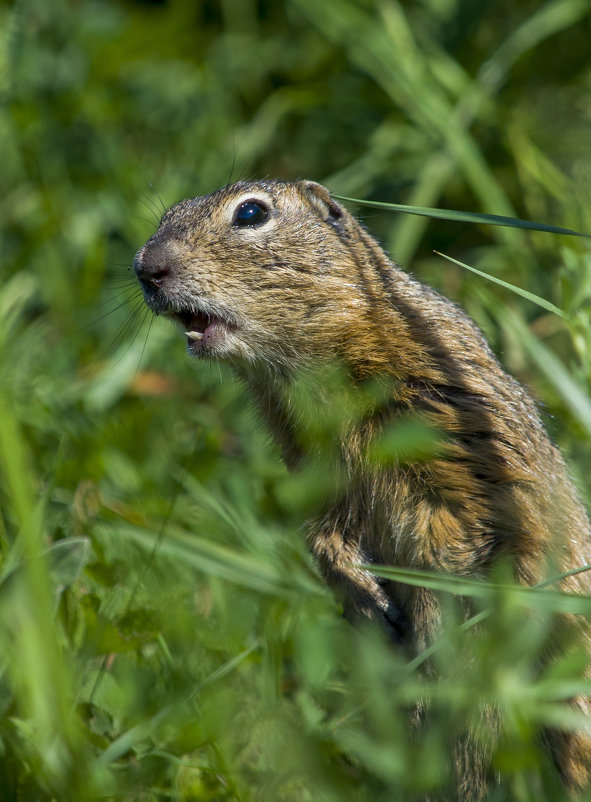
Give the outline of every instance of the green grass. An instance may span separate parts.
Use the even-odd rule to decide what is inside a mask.
[[[374,632],[350,628],[305,550],[305,523],[327,493],[322,470],[311,467],[290,477],[232,374],[223,366],[190,363],[172,326],[146,316],[130,267],[134,252],[156,228],[162,207],[243,176],[310,177],[341,194],[373,201],[511,217],[591,233],[589,97],[591,14],[586,0],[554,0],[541,4],[327,0],[323,2],[231,0],[215,3],[21,0],[0,10],[0,223],[1,229],[0,344],[0,798],[10,800],[126,800],[340,802],[411,800],[446,792],[449,744],[491,706],[504,709],[503,730],[492,748],[501,783],[490,800],[566,800],[535,740],[541,726],[579,726],[565,700],[590,688],[580,677],[586,659],[575,649],[542,671],[538,661],[553,637],[557,610],[588,617],[590,600],[507,586],[501,574],[489,584],[397,573],[397,580],[436,584],[447,614],[440,641],[413,661],[389,649]],[[505,365],[538,395],[546,421],[587,501],[591,487],[591,249],[585,238],[400,214],[360,207],[357,211],[398,261],[465,307],[483,329]],[[429,432],[393,433],[376,447],[379,460],[401,449],[433,447]],[[431,715],[419,734],[409,735],[408,708],[428,697]],[[476,619],[466,625],[453,602],[456,591],[472,597]],[[421,670],[426,662],[438,668],[439,680]]]

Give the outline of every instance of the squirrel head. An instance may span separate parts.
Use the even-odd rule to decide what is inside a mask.
[[[237,183],[205,196],[179,202],[164,214],[159,229],[137,253],[133,264],[149,307],[157,314],[164,314],[181,324],[186,334],[188,351],[194,356],[263,363],[285,370],[305,364],[308,359],[338,356],[367,295],[360,252],[359,226],[323,185],[304,180],[295,182],[266,181]]]

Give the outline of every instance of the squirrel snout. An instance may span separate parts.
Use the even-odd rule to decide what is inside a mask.
[[[170,261],[160,248],[144,245],[135,255],[133,263],[134,270],[138,278],[142,284],[150,284],[157,287],[161,286],[166,278],[172,271],[172,267]]]

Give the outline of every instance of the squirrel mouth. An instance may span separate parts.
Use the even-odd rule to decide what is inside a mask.
[[[185,334],[188,340],[194,342],[200,342],[203,338],[207,330],[214,320],[215,319],[204,313],[200,312],[196,314],[181,315],[181,321],[185,330]]]
[[[183,326],[187,340],[187,346],[190,351],[195,353],[206,350],[210,346],[214,346],[220,338],[221,335],[230,328],[229,322],[219,317],[200,311],[196,312],[191,311],[185,313],[181,312],[175,316]]]

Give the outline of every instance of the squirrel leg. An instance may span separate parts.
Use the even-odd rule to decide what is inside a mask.
[[[308,540],[311,551],[316,559],[327,582],[343,603],[343,613],[346,619],[354,623],[367,618],[377,621],[394,643],[401,644],[407,640],[409,628],[405,614],[396,602],[388,596],[379,578],[361,566],[375,561],[372,555],[366,554],[356,539],[339,530],[326,519],[319,524],[311,525]]]

